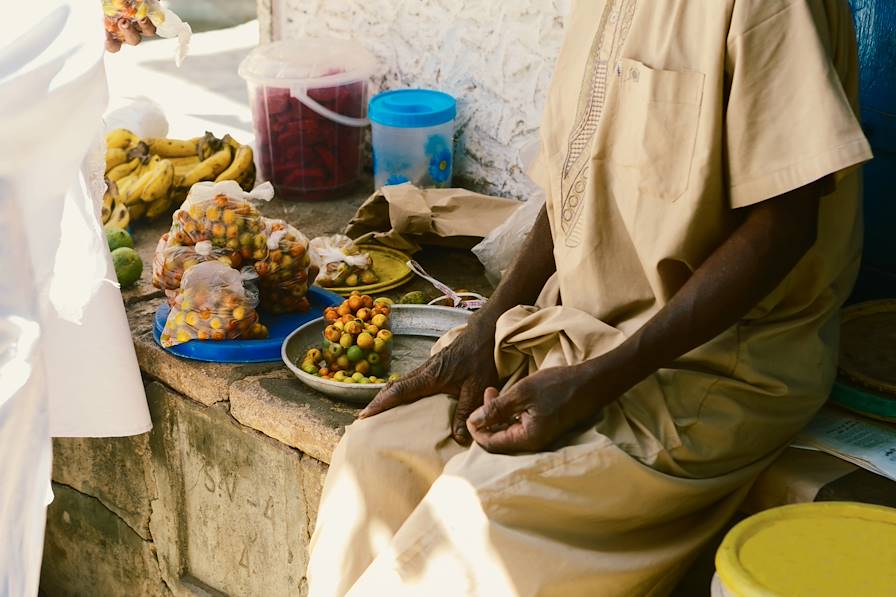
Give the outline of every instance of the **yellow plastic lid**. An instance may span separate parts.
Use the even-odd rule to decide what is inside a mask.
[[[728,592],[740,597],[839,597],[855,595],[865,597],[891,597],[896,595],[896,509],[850,502],[822,502],[785,506],[768,510],[742,521],[727,534],[716,555],[717,573]]]

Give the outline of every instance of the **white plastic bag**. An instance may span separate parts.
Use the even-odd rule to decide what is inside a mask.
[[[486,276],[490,283],[496,286],[500,281],[503,274],[518,253],[523,242],[531,229],[538,214],[545,202],[545,195],[543,191],[539,190],[520,206],[506,221],[496,228],[478,244],[472,248],[472,251],[483,265],[485,269]]]
[[[361,252],[349,237],[338,234],[328,236],[318,237],[311,241],[309,249],[312,264],[319,268],[319,273],[316,279],[317,284],[324,287],[368,285],[374,283],[378,280],[372,269],[372,260],[369,254]]]
[[[126,104],[107,113],[103,118],[106,132],[117,129],[122,128],[132,131],[141,138],[153,137],[160,138],[167,137],[169,125],[164,113],[158,104],[149,98],[142,96],[138,96]]]

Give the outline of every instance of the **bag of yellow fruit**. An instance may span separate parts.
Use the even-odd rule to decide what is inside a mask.
[[[217,261],[210,261],[190,267],[183,275],[180,289],[176,295],[161,336],[161,343],[166,348],[194,340],[262,339],[267,337],[268,329],[258,321],[258,315],[255,308],[258,302],[258,293],[252,282],[256,277],[253,269],[248,267],[239,271]]]
[[[170,237],[171,243],[181,245],[193,245],[202,241],[209,241],[214,248],[222,249],[226,248],[241,255],[241,263],[234,267],[239,267],[265,257],[267,250],[267,238],[264,234],[262,216],[251,200],[269,201],[273,197],[274,191],[270,183],[265,183],[247,193],[234,181],[203,182],[193,185],[185,201],[174,214]]]
[[[315,281],[320,287],[349,287],[374,284],[379,280],[372,268],[372,260],[369,254],[362,252],[348,236],[338,234],[328,236],[318,237],[312,240],[309,247],[312,264],[319,268],[319,273]]]
[[[178,245],[170,242],[168,232],[161,237],[156,249],[153,261],[152,274],[153,286],[166,291],[170,304],[175,292],[180,289],[183,276],[186,271],[196,265],[210,261],[218,261],[231,267],[239,268],[241,261],[240,255],[227,248],[220,249],[213,247],[210,241],[201,241],[194,245]]]
[[[306,296],[310,284],[308,271],[311,264],[308,252],[308,239],[299,230],[282,220],[262,218],[266,228],[264,233],[267,238],[266,254],[253,265],[259,277],[260,299],[261,308],[269,313],[278,314],[309,311],[310,304]]]

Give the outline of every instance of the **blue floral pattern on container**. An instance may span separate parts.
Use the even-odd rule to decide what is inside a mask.
[[[429,174],[435,186],[440,187],[445,186],[451,177],[452,171],[452,153],[446,139],[440,135],[433,135],[428,140],[426,146],[426,153],[429,157]]]
[[[401,175],[393,174],[385,181],[384,185],[388,186],[391,185],[397,185],[409,182],[408,178]]]

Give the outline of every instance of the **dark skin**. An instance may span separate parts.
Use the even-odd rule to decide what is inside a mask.
[[[120,50],[122,43],[130,45],[135,45],[139,44],[143,37],[150,37],[155,36],[156,32],[155,27],[149,19],[133,20],[123,17],[118,19],[117,23],[121,40],[115,38],[110,32],[106,31],[106,40],[105,44],[106,50],[113,54]]]
[[[829,189],[829,180],[823,179],[780,196],[740,210],[744,216],[741,224],[700,266],[668,303],[647,323],[613,351],[573,366],[541,369],[499,394],[493,356],[495,323],[502,312],[518,304],[531,304],[554,270],[552,238],[544,209],[515,262],[485,308],[475,315],[467,329],[450,347],[433,357],[406,378],[383,389],[361,414],[362,418],[441,392],[458,395],[458,406],[452,426],[454,439],[467,446],[472,439],[489,452],[509,454],[545,450],[570,431],[586,428],[596,420],[602,408],[659,369],[670,365],[679,357],[709,341],[739,321],[785,278],[816,241],[819,200]]]

